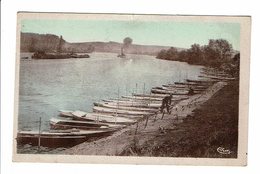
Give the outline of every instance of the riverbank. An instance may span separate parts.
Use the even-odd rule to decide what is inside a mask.
[[[154,148],[151,142],[157,142],[160,136],[166,137],[167,131],[170,130],[174,130],[178,124],[183,122],[183,119],[190,115],[193,115],[193,111],[198,108],[207,101],[221,89],[227,84],[224,82],[218,82],[212,86],[202,93],[194,95],[185,100],[181,101],[172,108],[172,113],[163,115],[161,114],[157,114],[152,117],[150,117],[141,121],[137,124],[130,126],[117,132],[111,136],[92,142],[86,142],[61,152],[62,154],[93,155],[119,155],[123,156],[127,155],[144,156],[156,156],[156,155],[145,152],[145,148],[146,150]],[[171,156],[167,151],[164,156]],[[177,130],[178,134],[183,134],[183,131],[178,131]],[[152,150],[154,154],[158,150]],[[140,150],[143,149],[144,151]],[[171,135],[168,136],[171,137]]]
[[[238,82],[231,82],[205,103],[195,110],[193,114],[188,116],[181,124],[173,124],[156,135],[155,138],[148,141],[141,146],[132,146],[125,150],[121,155],[153,156],[170,157],[190,157],[213,158],[237,158],[238,134],[238,97],[239,91]]]

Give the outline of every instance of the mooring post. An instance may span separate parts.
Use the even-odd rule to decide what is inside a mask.
[[[120,95],[119,86],[118,88],[118,96],[117,105],[117,109],[115,119],[115,125],[117,123],[117,119],[119,107],[119,99]]]
[[[143,91],[143,96],[145,93],[145,84],[144,82]]]
[[[151,106],[151,90],[150,92],[148,104],[150,108]]]
[[[134,95],[134,100],[132,100],[132,105],[133,107],[133,102],[136,101],[136,95]],[[134,93],[134,88],[132,94],[133,96]]]
[[[148,121],[148,116],[146,116],[145,129],[147,127]]]
[[[137,121],[135,132],[135,136],[137,133],[138,127],[138,123]]]
[[[39,119],[39,128],[38,141],[38,151],[40,151],[40,147],[41,141],[40,142],[41,138],[40,135],[41,137],[41,116]]]
[[[136,91],[135,91],[137,95],[137,86],[138,84],[136,82]]]

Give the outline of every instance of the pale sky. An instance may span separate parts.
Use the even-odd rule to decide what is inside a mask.
[[[162,21],[131,21],[93,20],[42,20],[36,19],[38,20],[23,20],[21,32],[33,32],[33,33],[62,35],[65,40],[69,42],[79,42],[102,41],[106,42],[111,41],[122,42],[125,37],[131,37],[133,40],[133,44],[153,45],[172,46],[184,48],[189,48],[192,44],[197,43],[201,45],[206,45],[209,39],[225,39],[229,41],[235,50],[240,50],[240,24],[236,23],[228,23],[184,22]]]

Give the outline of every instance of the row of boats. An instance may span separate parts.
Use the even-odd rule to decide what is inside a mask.
[[[152,88],[150,94],[138,94],[134,93],[130,96],[122,96],[121,98],[113,99],[106,99],[94,103],[93,112],[89,113],[82,111],[60,110],[59,113],[59,117],[51,118],[49,122],[50,126],[50,130],[48,131],[25,131],[19,131],[17,134],[17,140],[18,144],[28,144],[46,146],[61,146],[65,147],[74,145],[85,141],[110,135],[116,131],[124,128],[129,125],[134,124],[140,120],[159,113],[163,98],[172,93],[172,106],[181,101],[189,98],[189,90],[193,89],[195,95],[205,90],[214,83],[224,78],[230,78],[223,76],[218,76],[218,80],[216,75],[214,78],[210,77],[206,78],[205,77],[201,80],[186,80],[186,82],[176,82],[172,84],[168,84]]]

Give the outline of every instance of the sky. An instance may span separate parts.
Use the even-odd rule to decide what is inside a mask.
[[[79,42],[102,41],[107,42],[109,41],[122,42],[125,37],[131,37],[133,40],[133,44],[153,45],[170,46],[185,48],[190,48],[191,45],[195,43],[202,45],[206,45],[209,39],[225,39],[230,42],[235,50],[240,50],[240,23],[200,22],[186,22],[164,21],[129,21],[107,20],[68,20],[32,19],[22,20],[22,25],[21,32],[28,32],[44,34],[54,34],[59,36],[62,35],[65,40],[69,42]]]

